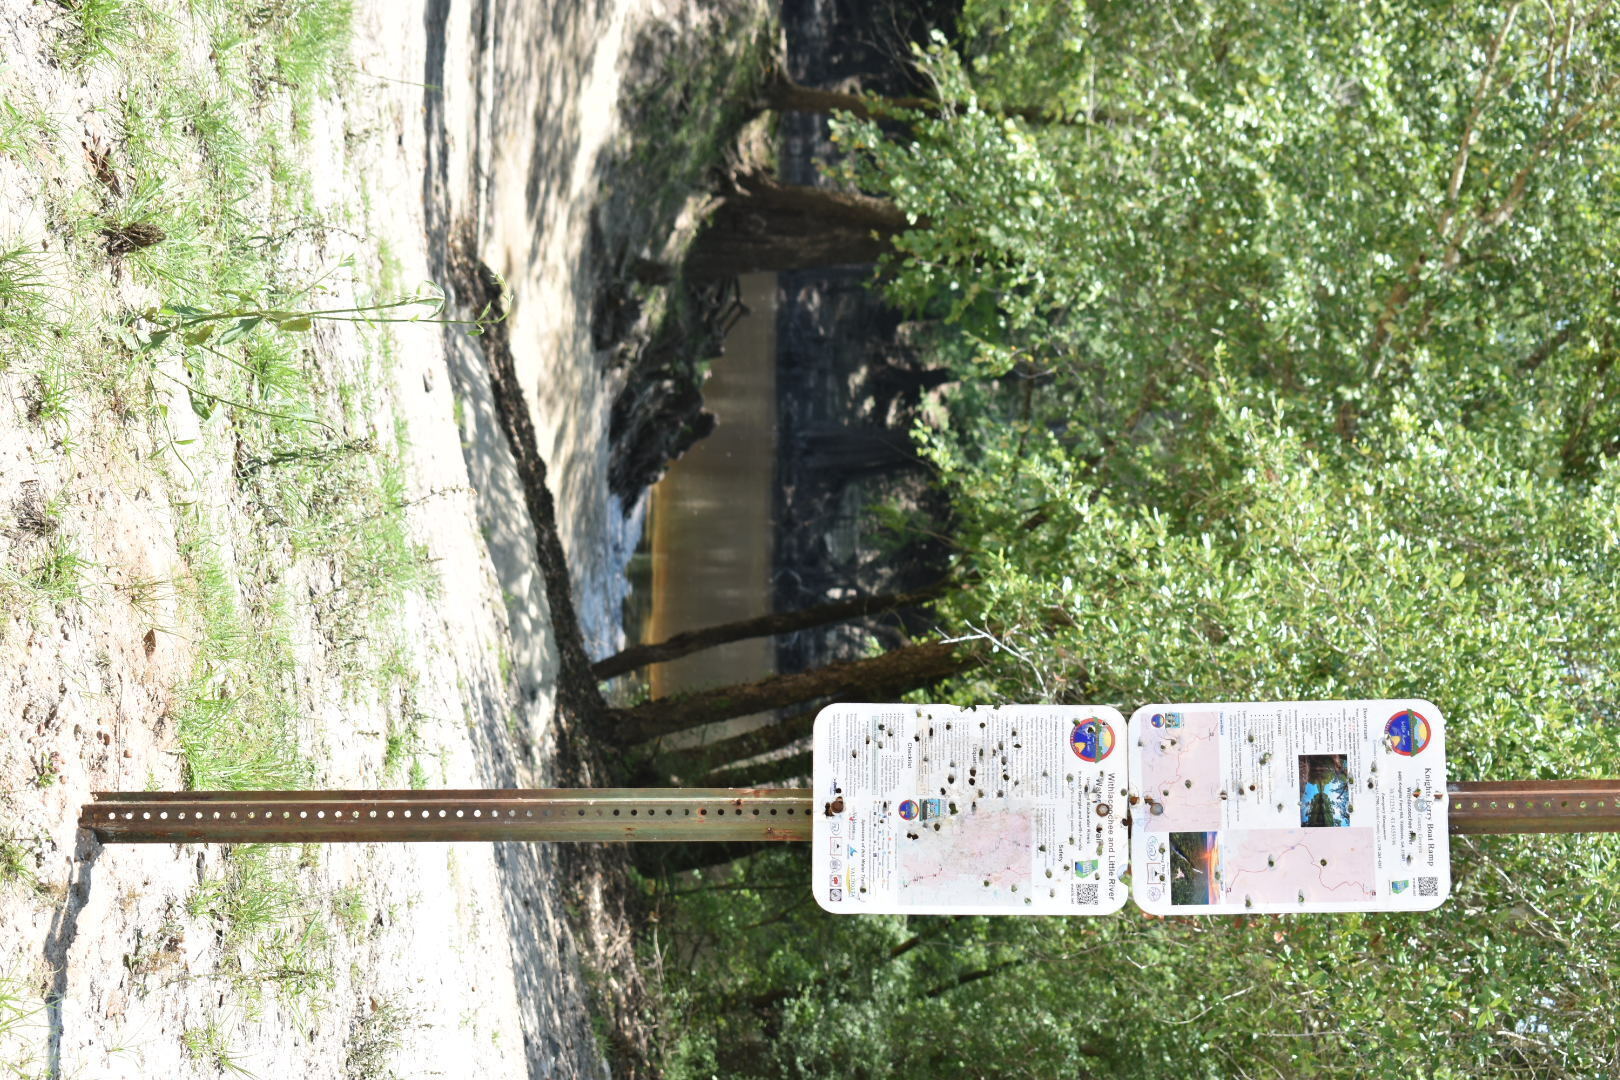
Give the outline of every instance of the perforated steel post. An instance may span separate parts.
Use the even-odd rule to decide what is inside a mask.
[[[295,842],[600,841],[625,842],[760,841],[805,842],[811,838],[813,803],[808,789],[690,789],[372,790],[327,791],[99,792],[81,810],[80,824],[104,843]],[[1457,781],[1448,785],[1450,831],[1456,834],[1620,832],[1620,780]]]
[[[809,841],[811,829],[809,791],[799,789],[588,789],[133,792],[96,793],[81,809],[80,823],[104,843],[285,842],[604,841]]]
[[[1620,779],[1584,780],[1482,781],[1449,784],[1450,802],[1450,832],[1457,834],[1620,832]]]

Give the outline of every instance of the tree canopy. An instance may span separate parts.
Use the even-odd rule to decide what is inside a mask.
[[[1103,702],[1427,696],[1446,712],[1454,777],[1507,779],[1620,773],[1620,467],[1616,220],[1620,220],[1620,13],[1606,3],[1079,3],[1068,0],[969,0],[957,42],[938,36],[916,53],[939,104],[841,120],[842,178],[907,216],[879,273],[891,299],[937,325],[932,347],[959,379],[935,425],[919,435],[953,497],[959,588],[936,602],[944,632],[981,637],[987,662],[949,684],[949,699]],[[682,906],[686,940],[719,942],[684,959],[690,1023],[671,1062],[674,1073],[779,1076],[1596,1076],[1618,1068],[1612,957],[1620,952],[1620,844],[1588,836],[1456,841],[1454,898],[1439,914],[1156,920],[835,919],[746,877]],[[745,872],[785,881],[778,863]]]

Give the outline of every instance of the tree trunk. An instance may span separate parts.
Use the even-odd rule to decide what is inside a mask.
[[[838,971],[824,975],[806,984],[776,988],[750,998],[747,1003],[754,1011],[761,1012],[800,995],[808,990],[850,978],[855,969],[854,965],[846,965]],[[909,938],[890,947],[887,956],[878,962],[885,963],[898,959],[924,943],[952,928],[958,922],[958,917],[946,916],[927,925],[925,929]],[[869,970],[877,964],[868,963],[861,966]]]
[[[825,188],[783,184],[771,176],[755,173],[736,177],[686,259],[686,273],[695,278],[721,278],[748,273],[870,263],[888,251],[892,238],[913,225],[899,209],[884,199]]]
[[[1009,960],[987,967],[962,973],[955,978],[937,986],[929,990],[922,995],[926,1000],[939,997],[961,987],[983,979],[992,977],[1004,971],[1034,962],[1029,958],[1018,958]]]
[[[776,759],[749,765],[740,765],[710,773],[703,778],[702,787],[752,787],[810,777],[813,771],[813,753],[807,751]]]
[[[874,119],[897,110],[962,113],[966,111],[966,103],[945,103],[936,99],[917,97],[885,97],[873,94],[855,94],[802,86],[779,70],[767,84],[760,103],[763,108],[779,111],[796,111],[816,113],[846,113],[862,120]],[[1101,108],[1065,115],[1043,106],[985,106],[985,110],[999,116],[1020,119],[1032,124],[1093,124],[1113,126],[1132,122],[1128,115]]]
[[[632,708],[609,710],[605,730],[608,738],[621,745],[628,745],[709,723],[767,711],[835,695],[851,700],[881,700],[963,671],[973,663],[971,655],[953,643],[910,644],[873,658],[831,664],[809,672],[771,676],[754,682],[653,701]]]
[[[781,848],[781,843],[762,841],[737,841],[733,842],[697,842],[683,843],[631,844],[631,860],[638,872],[649,878],[665,878],[689,871],[712,869],[750,856],[762,851]],[[808,850],[806,850],[806,874],[808,877]]]
[[[669,772],[683,776],[697,775],[789,745],[810,736],[818,710],[810,709],[741,734],[704,745],[674,752],[666,757]]]
[[[843,480],[874,476],[924,466],[925,462],[917,456],[914,445],[908,433],[874,425],[834,426],[811,427],[797,436],[801,448],[799,457],[803,467],[825,472]]]
[[[566,557],[557,527],[555,504],[547,484],[547,468],[538,448],[537,438],[512,357],[500,283],[495,274],[468,250],[458,249],[462,281],[471,308],[482,308],[494,321],[486,324],[477,340],[482,346],[497,414],[523,490],[525,508],[535,533],[535,555],[544,583],[560,660],[557,699],[565,714],[591,725],[607,710],[591,672],[574,606]]]
[[[767,84],[762,100],[763,107],[777,111],[795,111],[815,113],[846,113],[862,120],[873,119],[876,111],[908,110],[924,111],[937,110],[941,107],[937,100],[917,97],[886,98],[874,95],[856,94],[819,89],[798,84],[784,73],[778,72]]]
[[[605,680],[649,664],[668,662],[701,650],[736,641],[809,629],[832,623],[924,604],[942,594],[948,586],[943,581],[925,589],[904,593],[862,596],[820,604],[790,612],[771,614],[681,633],[661,642],[633,646],[593,664],[592,671],[597,680]]]

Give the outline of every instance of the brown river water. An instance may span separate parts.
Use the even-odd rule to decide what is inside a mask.
[[[719,420],[715,431],[676,462],[653,489],[647,527],[651,561],[651,610],[641,629],[642,640],[662,640],[678,632],[768,613],[771,607],[772,515],[776,457],[775,335],[776,275],[756,274],[742,278],[742,298],[749,311],[727,335],[724,355],[715,359],[703,390],[705,405]],[[655,696],[751,680],[775,672],[775,653],[771,638],[759,638],[721,646],[650,669],[651,692]]]

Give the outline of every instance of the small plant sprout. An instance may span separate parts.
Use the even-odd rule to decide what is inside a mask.
[[[396,323],[424,323],[467,327],[473,335],[504,319],[494,303],[487,304],[475,317],[462,319],[442,316],[446,301],[442,288],[428,281],[413,294],[385,303],[325,309],[283,309],[253,302],[253,298],[235,294],[243,303],[238,307],[212,311],[172,302],[144,313],[140,318],[153,328],[143,335],[136,335],[136,346],[143,352],[157,349],[173,338],[187,346],[230,345],[247,337],[264,326],[291,333],[309,332],[317,322]]]

